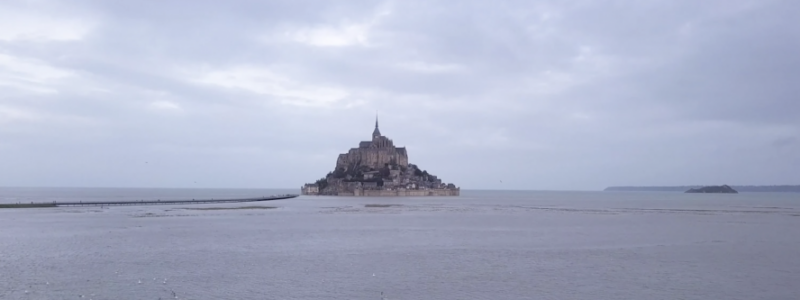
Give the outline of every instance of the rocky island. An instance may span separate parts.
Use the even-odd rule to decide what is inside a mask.
[[[690,185],[688,186],[612,186],[608,187],[603,191],[622,192],[636,192],[640,191],[649,192],[685,192],[689,189],[704,187],[701,185]],[[758,192],[781,193],[800,193],[800,185],[734,185],[736,186],[730,186],[738,192],[742,192],[753,193]]]
[[[728,185],[723,185],[721,186],[706,186],[698,188],[692,188],[686,191],[685,193],[739,193]]]
[[[405,147],[395,147],[393,141],[380,133],[377,117],[371,141],[361,141],[359,146],[339,155],[334,170],[315,182],[306,184],[301,187],[301,194],[306,195],[361,196],[460,196],[460,188],[451,183],[446,184],[439,178],[413,164],[409,164],[407,151]]]

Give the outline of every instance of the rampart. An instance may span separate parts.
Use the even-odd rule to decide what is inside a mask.
[[[338,193],[338,196],[370,197],[419,197],[442,196],[460,196],[460,189],[440,189],[418,190],[362,190],[358,189],[351,192],[344,191]]]

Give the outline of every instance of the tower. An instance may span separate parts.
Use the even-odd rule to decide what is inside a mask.
[[[375,126],[374,130],[372,134],[373,140],[381,136],[381,134],[379,130],[378,119],[377,113],[376,116]]]

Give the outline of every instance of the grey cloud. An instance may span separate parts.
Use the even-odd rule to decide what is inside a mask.
[[[772,145],[776,147],[777,148],[781,148],[790,147],[796,145],[798,141],[798,137],[783,137],[785,138],[780,138],[773,141]]]
[[[411,161],[466,188],[560,189],[598,189],[608,185],[704,184],[709,183],[750,184],[798,183],[800,156],[791,150],[800,134],[798,90],[800,30],[792,20],[800,6],[792,1],[557,1],[534,3],[527,1],[391,1],[387,2],[277,1],[203,1],[131,2],[81,1],[67,7],[57,2],[3,3],[30,15],[51,17],[55,25],[78,19],[92,26],[80,39],[46,39],[0,40],[0,53],[13,61],[0,63],[0,168],[15,172],[0,174],[0,185],[153,186],[188,186],[196,180],[208,187],[292,187],[326,174],[339,154],[369,135],[375,110],[381,114],[383,132],[410,150]],[[72,74],[64,78],[24,79],[42,73],[42,66]],[[10,63],[26,70],[11,74]],[[32,91],[31,87],[51,90],[47,93]]]

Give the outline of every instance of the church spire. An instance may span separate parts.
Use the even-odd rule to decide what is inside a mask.
[[[381,134],[379,130],[378,120],[378,116],[376,111],[376,115],[375,128],[372,135],[373,137],[373,139],[381,136]]]

